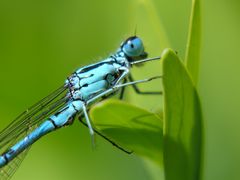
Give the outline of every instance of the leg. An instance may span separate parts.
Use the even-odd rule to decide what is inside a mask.
[[[115,92],[116,91],[121,88],[131,85],[135,84],[142,83],[150,81],[154,79],[161,78],[161,76],[157,76],[155,77],[154,77],[146,79],[136,81],[132,82],[128,82],[121,84],[113,86],[115,87],[110,88],[103,92],[90,99],[86,102],[85,103],[84,105],[83,103],[83,109],[84,115],[86,119],[87,123],[87,127],[88,126],[90,130],[90,134],[92,135],[94,134],[94,130],[91,125],[90,122],[87,112],[86,106],[87,106],[92,103],[96,101],[98,99]],[[111,141],[112,144],[116,146],[116,144],[115,143]],[[101,134],[99,133],[98,133],[95,131],[97,134]],[[107,139],[106,136],[105,139]],[[103,135],[102,136],[103,138]]]
[[[124,95],[125,87],[123,87],[120,92],[120,94],[119,99],[122,100]],[[123,82],[124,83],[128,82],[127,81],[126,77]]]
[[[115,142],[111,140],[99,132],[93,128],[93,131],[100,136],[109,142],[114,146],[126,153],[128,154],[132,154],[134,152],[132,151],[128,151],[123,148],[115,143]],[[88,126],[81,118],[81,116],[78,118],[81,123],[85,126],[88,127]]]
[[[151,78],[139,80],[131,82],[128,82],[121,84],[116,85],[111,88],[110,88],[103,92],[90,99],[86,102],[84,103],[87,105],[88,105],[94,102],[98,99],[104,96],[112,93],[118,90],[119,89],[127,86],[136,84],[141,83],[148,82],[155,79],[160,78],[162,78],[162,76],[156,76]]]
[[[139,88],[136,84],[132,84],[133,89],[134,89],[137,94],[148,95],[160,95],[163,93],[161,92],[144,92],[139,89]],[[131,74],[129,74],[129,78],[128,76],[130,82],[134,82],[134,80]]]
[[[98,99],[108,95],[112,93],[121,88],[123,88],[130,85],[134,85],[140,83],[142,83],[150,81],[154,79],[161,78],[161,76],[158,76],[154,77],[146,79],[135,81],[130,82],[126,82],[122,84],[116,85],[114,87],[110,88],[107,90],[97,95],[91,99],[88,100],[83,106],[83,110],[85,118],[86,118],[87,124],[86,124],[80,119],[79,119],[84,125],[89,127],[91,136],[95,132],[102,137],[111,143],[118,148],[129,154],[132,152],[130,152],[125,150],[121,147],[119,146],[115,143],[103,135],[101,134],[97,131],[93,129],[90,123],[90,121],[87,113],[86,106],[90,104]]]
[[[83,112],[87,123],[87,127],[88,126],[92,141],[92,146],[95,147],[95,144],[94,131],[91,124],[88,114],[86,107],[85,103],[84,105],[83,103]]]

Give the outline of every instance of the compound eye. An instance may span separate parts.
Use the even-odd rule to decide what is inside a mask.
[[[144,47],[142,42],[140,38],[136,37],[132,37],[130,38],[124,43],[123,48],[122,48],[125,54],[130,57],[136,57],[141,56],[144,52]]]

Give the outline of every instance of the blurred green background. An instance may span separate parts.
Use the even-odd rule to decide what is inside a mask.
[[[132,34],[137,26],[137,34],[142,37],[151,56],[159,55],[165,46],[172,47],[183,58],[185,53],[191,4],[191,0],[184,0],[180,1],[174,0],[165,1],[161,0],[152,0],[155,12],[159,19],[159,26],[151,22],[152,18],[144,7],[144,0],[100,1],[79,1],[75,0],[63,1],[44,1],[34,0],[10,1],[0,0],[0,80],[1,84],[0,93],[0,128],[3,128],[23,110],[61,85],[66,77],[77,68],[87,64],[95,62],[115,51],[121,41]],[[229,179],[234,180],[240,179],[240,146],[239,142],[240,134],[240,115],[239,111],[240,103],[239,63],[240,2],[236,0],[207,1],[202,0],[202,27],[203,32],[202,43],[202,57],[200,69],[200,82],[198,87],[203,109],[205,138],[203,179],[210,180],[216,179],[221,180]],[[150,168],[139,157],[126,155],[101,138],[97,138],[97,148],[92,151],[88,130],[76,121],[73,125],[50,134],[33,145],[30,152],[13,178],[17,180],[22,179],[56,179],[60,180],[69,179],[86,179],[90,180],[103,179],[139,179],[143,180],[153,179]],[[135,79],[158,74],[161,69],[155,64],[149,64],[135,71]],[[161,98],[156,102],[153,97],[139,97],[137,105],[154,111]],[[158,36],[158,30],[166,34],[166,38],[161,41]],[[158,83],[148,85],[145,89],[157,87]]]

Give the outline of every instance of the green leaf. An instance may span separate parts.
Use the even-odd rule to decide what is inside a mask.
[[[202,117],[200,104],[197,92],[195,87],[186,69],[174,51],[168,49],[163,52],[163,67],[164,107],[164,149],[163,153],[165,173],[166,180],[196,180],[200,179],[202,146]]]
[[[186,60],[186,65],[190,73],[195,84],[197,84],[198,80],[199,68],[200,60],[201,40],[201,23],[200,4],[200,0],[192,0],[192,10],[190,20],[189,31],[188,36],[188,40],[186,54],[185,58]]]
[[[163,136],[162,127],[162,122],[160,118],[154,114],[143,109],[134,106],[124,102],[116,100],[108,100],[103,102],[99,103],[92,108],[90,112],[90,116],[97,130],[122,147],[133,152],[138,155],[144,157],[153,161],[162,166],[162,140]]]

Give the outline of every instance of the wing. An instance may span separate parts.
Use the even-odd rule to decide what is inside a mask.
[[[14,120],[4,129],[0,133],[0,155],[6,151],[13,145],[28,134],[44,121],[47,117],[56,112],[64,106],[68,100],[66,94],[67,87],[62,86],[56,90],[49,95],[38,102],[25,111],[21,114]],[[26,154],[29,148],[28,148],[17,157],[6,165],[0,169],[0,179],[6,180],[10,178],[19,166]]]
[[[10,162],[6,165],[0,169],[0,179],[3,180],[9,180],[13,175],[16,171],[17,169],[20,165],[27,153],[31,146],[28,147],[28,148],[23,151],[20,155],[15,158]]]

